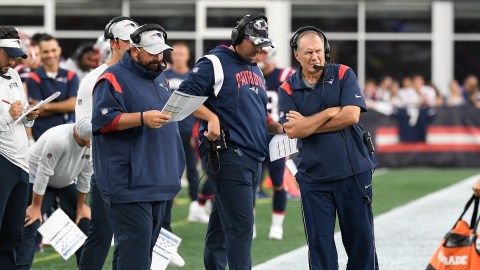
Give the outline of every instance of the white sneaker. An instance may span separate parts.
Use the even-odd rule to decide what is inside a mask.
[[[185,262],[183,258],[177,253],[179,252],[174,252],[176,253],[173,253],[172,257],[169,263],[169,265],[177,267],[183,267],[185,266]]]
[[[209,221],[209,217],[206,213],[205,211],[205,207],[199,205],[197,201],[192,201],[190,204],[189,209],[189,213],[187,219],[188,221],[207,224]]]
[[[207,201],[206,199],[205,207],[205,211],[207,215],[210,215],[212,210],[212,207],[213,199],[208,199]]]
[[[269,239],[282,240],[283,238],[283,228],[280,226],[273,226],[273,224],[270,228],[269,237]]]

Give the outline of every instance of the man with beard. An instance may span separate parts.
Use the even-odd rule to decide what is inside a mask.
[[[131,269],[149,270],[152,259],[152,251],[159,234],[164,219],[166,202],[174,198],[180,189],[180,180],[185,164],[182,145],[176,122],[167,123],[172,116],[158,111],[164,106],[170,95],[168,82],[162,72],[165,67],[163,51],[173,49],[165,43],[167,34],[161,26],[154,24],[148,24],[140,27],[130,35],[132,43],[129,50],[117,64],[110,67],[100,76],[93,91],[92,130],[94,136],[93,145],[94,170],[98,188],[102,197],[116,240],[117,263],[116,270]]]

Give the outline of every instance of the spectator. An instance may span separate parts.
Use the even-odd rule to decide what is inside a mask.
[[[465,100],[463,94],[462,96],[462,91],[460,86],[456,80],[452,80],[450,83],[449,88],[449,95],[448,95],[446,103],[448,107],[452,107],[461,106],[465,105]]]

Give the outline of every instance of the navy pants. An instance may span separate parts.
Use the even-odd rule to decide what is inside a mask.
[[[186,167],[186,174],[189,185],[189,196],[192,201],[196,200],[197,196],[196,187],[199,180],[199,176],[197,168],[198,160],[194,148],[190,144],[191,132],[184,132],[180,133],[184,151],[185,155]]]
[[[0,170],[1,174],[0,187],[0,268],[7,270],[16,269],[15,249],[22,243],[22,234],[28,197],[28,173],[12,163],[0,154]]]
[[[113,235],[110,223],[107,216],[104,203],[95,181],[94,175],[92,175],[91,182],[90,200],[91,218],[88,237],[83,247],[82,254],[80,262],[79,269],[84,270],[102,270],[110,248]],[[112,269],[115,270],[116,264],[116,255],[114,252],[112,263]]]
[[[375,249],[373,225],[373,216],[370,205],[364,196],[372,197],[372,175],[370,170],[344,179],[324,183],[311,182],[303,180],[300,172],[296,177],[299,184],[301,195],[302,208],[304,220],[305,232],[309,249],[309,261],[310,269],[319,270],[338,270],[338,259],[334,239],[334,234],[336,218],[338,214],[343,243],[348,257],[347,270],[378,270],[378,263]]]
[[[60,207],[71,220],[75,221],[77,205],[77,191],[75,183],[63,188],[57,188],[47,187],[43,199],[41,210],[42,215],[46,213],[52,207],[56,208]],[[17,249],[17,269],[30,269],[33,261],[35,249],[35,241],[38,231],[37,231],[40,226],[40,221],[38,220],[29,226],[24,228],[22,244]],[[84,219],[77,225],[88,236],[88,230],[89,222]],[[31,205],[33,184],[29,184],[29,188],[28,205]],[[82,250],[82,247],[75,253],[77,260],[77,264],[79,263]]]
[[[249,157],[239,149],[229,146],[226,150],[220,151],[218,160],[215,154],[208,156],[208,153],[202,157],[202,162],[213,185],[215,196],[207,230],[204,254],[204,265],[207,270],[218,269],[225,269],[228,261],[229,269],[236,270],[247,269],[251,269],[251,248],[254,218],[253,213],[253,201],[255,193],[261,174],[261,163]]]
[[[129,270],[133,269],[140,270],[149,270],[151,265],[152,257],[152,251],[161,229],[165,213],[166,201],[159,202],[127,203],[118,204],[114,203],[110,205],[104,204],[115,236],[115,248],[117,253],[116,266],[116,270]]]

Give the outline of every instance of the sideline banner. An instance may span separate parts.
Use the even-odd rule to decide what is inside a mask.
[[[374,140],[376,151],[375,155],[381,167],[480,167],[480,110],[467,107],[460,107],[456,108],[441,108],[426,110],[418,110],[417,114],[402,110],[391,116],[386,116],[372,110],[361,115],[361,121],[365,129],[371,133]],[[411,121],[412,117],[416,117],[415,121]]]

